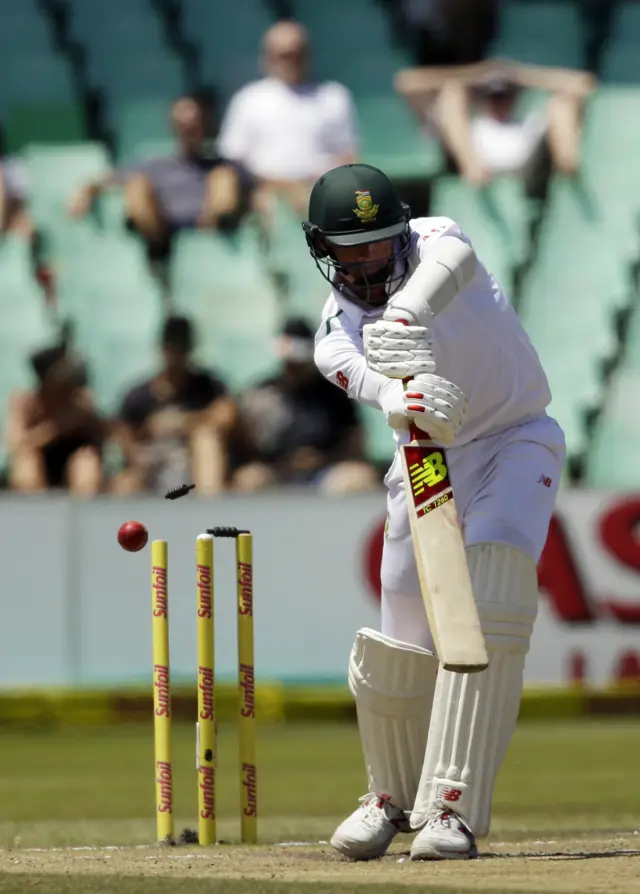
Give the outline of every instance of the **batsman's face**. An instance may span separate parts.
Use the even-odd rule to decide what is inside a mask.
[[[374,275],[384,269],[389,263],[394,253],[394,243],[393,238],[381,241],[352,246],[331,246],[332,253],[339,265],[347,269],[357,270],[368,276]]]

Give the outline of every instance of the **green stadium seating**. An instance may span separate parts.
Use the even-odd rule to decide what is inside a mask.
[[[108,46],[112,49],[139,50],[153,49],[164,44],[164,34],[160,20],[150,5],[144,5],[125,7],[116,16],[110,4],[94,4],[88,5],[81,3],[72,5],[69,26],[69,35],[72,39],[89,45],[91,49],[101,49]]]
[[[136,287],[144,288],[152,281],[144,248],[140,240],[128,233],[104,232],[98,231],[88,223],[82,222],[76,226],[73,240],[70,244],[70,249],[61,255],[58,267],[58,278],[60,295],[58,303],[61,314],[86,314],[90,316],[94,309],[91,302],[83,297],[84,289],[104,286],[117,292],[119,284],[131,291]],[[128,323],[128,319],[122,318],[121,322],[124,328]]]
[[[62,103],[58,102],[44,103],[12,104],[7,110],[5,131],[8,152],[18,153],[31,143],[45,144],[74,143],[82,141],[86,136],[86,130],[83,109],[79,103]]]
[[[588,186],[580,182],[557,178],[552,187],[545,220],[541,229],[537,267],[532,282],[538,291],[554,292],[563,296],[563,307],[578,307],[584,313],[591,303],[584,300],[584,295],[599,296],[599,300],[591,302],[595,315],[599,319],[599,309],[606,306],[610,296],[623,295],[628,292],[629,274],[622,263],[624,255],[623,249],[607,228],[607,209]]]
[[[3,57],[7,55],[16,56],[21,52],[28,51],[34,53],[50,54],[52,50],[51,36],[44,16],[33,0],[22,0],[18,3],[8,3],[6,1],[0,5],[0,53]]]
[[[275,276],[282,282],[287,298],[284,308],[287,314],[304,317],[314,329],[318,326],[323,307],[329,296],[331,288],[318,271],[308,249],[299,217],[294,214],[286,202],[282,201],[277,205],[273,228],[268,241],[268,249],[266,255],[266,266],[270,273]]]
[[[640,418],[636,410],[640,403],[640,368],[625,366],[618,371],[612,381],[603,404],[603,412],[597,423],[586,466],[585,483],[591,487],[609,490],[625,490],[640,488],[640,464],[638,460],[638,445],[640,441]]]
[[[570,452],[578,453],[585,449],[584,412],[598,406],[603,394],[601,363],[614,355],[617,345],[614,327],[614,315],[627,301],[616,296],[627,295],[629,290],[619,249],[614,240],[608,240],[600,218],[576,183],[559,179],[552,186],[547,217],[541,230],[537,262],[523,285],[520,310],[523,322],[540,356],[549,378],[554,397],[551,409],[565,428]]]
[[[382,7],[370,0],[325,0],[321,3],[308,3],[304,0],[293,0],[293,17],[302,22],[309,30],[314,51],[314,69],[320,79],[341,81],[354,92],[357,99],[361,97],[393,96],[393,77],[398,70],[410,64],[410,57],[400,48],[393,45],[388,21]]]
[[[365,439],[365,446],[367,457],[373,462],[380,465],[390,464],[393,458],[395,450],[395,443],[392,431],[387,424],[383,415],[379,410],[362,404],[358,409],[364,429]]]
[[[157,50],[150,53],[135,53],[118,56],[114,55],[93,56],[90,68],[92,83],[103,90],[110,103],[118,104],[128,99],[145,100],[164,100],[167,105],[185,91],[186,85],[185,73],[180,62],[166,51]]]
[[[58,146],[29,146],[24,154],[29,179],[29,209],[36,223],[43,228],[52,242],[64,241],[66,233],[78,226],[67,217],[66,205],[74,190],[92,180],[100,177],[111,170],[106,150],[102,144],[88,142]]]
[[[275,365],[272,340],[280,324],[280,315],[276,296],[264,268],[264,260],[257,243],[256,235],[249,226],[232,238],[204,232],[183,232],[177,237],[171,271],[171,286],[173,306],[177,312],[186,314],[193,318],[198,328],[199,338],[198,356],[203,363],[217,369],[234,388],[242,388],[271,372]]]
[[[399,96],[390,96],[363,97],[358,100],[357,110],[362,141],[362,155],[365,162],[385,170],[388,175],[397,180],[413,178],[431,178],[444,169],[444,155],[439,143],[425,134],[411,111]]]
[[[259,62],[260,47],[263,34],[274,21],[272,10],[266,0],[236,0],[232,3],[213,3],[208,0],[185,0],[182,4],[182,25],[185,36],[201,50],[201,68],[204,81],[213,83],[223,100],[228,100],[234,92],[248,83],[261,77]]]
[[[150,98],[139,100],[124,100],[111,108],[110,119],[118,138],[117,153],[120,163],[126,163],[143,158],[170,154],[174,146],[170,128],[168,103],[165,98],[157,99]],[[161,146],[161,151],[155,151],[153,144]]]
[[[10,107],[18,104],[58,102],[69,104],[76,101],[76,91],[73,77],[68,63],[60,57],[50,54],[20,51],[16,50],[16,55],[0,55],[0,114],[4,115]]]
[[[550,2],[530,2],[507,2],[502,4],[499,34],[488,55],[519,61],[525,63],[573,68],[583,68],[585,64],[586,35],[584,22],[578,4],[568,0],[557,0]]]
[[[89,363],[92,384],[98,405],[105,414],[115,413],[126,389],[140,379],[151,375],[156,364],[156,345],[163,312],[162,297],[149,272],[143,247],[138,240],[128,234],[98,233],[87,227],[78,229],[73,250],[63,254],[58,267],[58,305],[61,318],[72,324],[75,346]]]
[[[512,254],[509,249],[508,221],[493,215],[494,209],[481,192],[470,187],[467,183],[457,176],[447,176],[438,179],[434,185],[431,208],[431,215],[452,218],[469,237],[478,255],[487,268],[510,294],[513,280],[512,265],[516,259],[515,248]]]
[[[640,199],[640,170],[636,162],[637,147],[640,143],[640,118],[637,113],[640,101],[640,87],[604,87],[592,97],[587,107],[584,131],[582,176],[585,194],[589,197],[602,239],[606,244],[611,243],[613,252],[626,262],[633,261],[638,254],[637,221]]]
[[[55,331],[44,304],[42,292],[35,282],[31,272],[30,250],[26,241],[18,237],[5,236],[0,242],[0,317],[2,321],[0,328],[0,425],[6,418],[6,411],[11,394],[17,389],[23,389],[31,384],[31,373],[28,364],[28,356],[32,351],[51,345]]]
[[[620,2],[613,7],[611,34],[603,51],[600,74],[605,83],[636,84],[640,81],[640,59],[638,53],[638,42],[640,38],[640,8],[636,3],[626,2]]]
[[[35,0],[21,0],[17,2],[0,2],[0,108],[8,152],[16,152],[34,140],[45,143],[61,140],[76,140],[84,138],[84,129],[82,111],[76,99],[72,75],[68,63],[55,52],[49,27],[45,16]]]

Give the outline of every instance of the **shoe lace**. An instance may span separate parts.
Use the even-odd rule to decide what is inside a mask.
[[[451,827],[451,820],[454,816],[457,820],[457,814],[449,808],[441,801],[436,801],[429,809],[427,815],[427,821],[425,825],[432,827],[440,826],[446,828]]]
[[[450,828],[453,820],[457,824],[463,827],[466,831],[471,832],[470,828],[462,816],[454,810],[450,808],[441,801],[435,801],[428,811],[425,825],[433,828],[435,827]]]
[[[389,819],[387,812],[387,806],[392,806],[389,796],[379,795],[373,792],[370,792],[358,799],[362,805],[363,815],[363,819],[372,823],[379,824],[381,818]]]

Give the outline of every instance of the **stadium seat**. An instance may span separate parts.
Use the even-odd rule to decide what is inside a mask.
[[[83,109],[79,103],[62,103],[57,101],[49,103],[34,102],[11,104],[6,112],[6,138],[7,150],[12,153],[19,152],[32,143],[45,144],[76,143],[87,137]]]
[[[349,0],[348,4],[340,0],[325,0],[321,3],[308,3],[304,0],[294,0],[292,6],[293,16],[308,28],[314,52],[315,70],[320,79],[341,81],[354,92],[357,97],[393,96],[393,77],[398,70],[410,64],[410,58],[404,51],[392,43],[389,23],[382,6],[370,0]]]
[[[358,408],[364,429],[365,443],[365,451],[369,460],[380,465],[390,464],[393,458],[395,450],[395,443],[392,430],[388,426],[382,413],[378,409],[361,404]]]
[[[21,52],[17,55],[0,55],[0,114],[4,115],[10,107],[17,104],[58,102],[70,104],[76,101],[76,91],[73,77],[67,61],[53,54],[33,52]]]
[[[299,217],[292,212],[286,202],[282,201],[278,204],[266,259],[266,265],[270,273],[281,281],[287,298],[285,309],[287,314],[304,317],[314,329],[318,327],[323,307],[330,293],[330,286],[322,277],[310,255]]]
[[[273,11],[265,0],[236,0],[232,3],[213,3],[208,0],[184,0],[182,7],[182,23],[184,35],[201,50],[201,65],[204,81],[214,83],[222,100],[228,100],[234,92],[246,84],[261,77],[259,58],[261,42],[264,33],[274,21]]]
[[[490,51],[490,56],[512,59],[524,63],[573,68],[585,68],[586,33],[585,26],[578,4],[568,0],[517,2],[510,1],[502,4],[499,34]]]
[[[186,314],[195,320],[199,334],[199,359],[205,364],[216,368],[234,388],[242,388],[269,373],[275,366],[272,341],[280,323],[277,298],[264,269],[264,263],[253,232],[248,226],[232,239],[201,232],[184,232],[177,237],[171,273],[172,304],[177,312]]]
[[[487,268],[510,294],[513,278],[512,265],[515,261],[515,254],[510,254],[507,221],[492,215],[492,208],[485,200],[482,193],[472,188],[458,176],[447,176],[438,179],[434,185],[431,208],[431,215],[452,218],[469,237],[478,255]]]
[[[579,308],[588,314],[594,313],[596,319],[600,319],[600,310],[609,311],[610,296],[626,295],[629,289],[629,272],[625,269],[623,247],[607,227],[607,211],[604,203],[583,183],[558,177],[551,187],[546,216],[541,227],[537,264],[529,283],[539,293],[562,295],[563,307]],[[585,303],[585,295],[593,296],[593,300]]]
[[[29,179],[29,209],[36,223],[44,229],[48,237],[55,240],[63,237],[68,228],[76,226],[67,216],[66,205],[74,190],[90,181],[107,173],[110,168],[107,152],[101,143],[85,143],[43,147],[33,145],[27,148],[24,155]]]
[[[61,318],[72,324],[75,346],[88,361],[97,403],[103,412],[110,414],[116,411],[125,390],[137,380],[151,374],[156,363],[156,346],[163,310],[162,297],[149,272],[144,251],[138,240],[127,234],[97,234],[87,228],[78,232],[74,251],[65,252],[58,267],[58,305]]]
[[[640,419],[637,409],[640,404],[640,314],[636,308],[627,331],[625,348],[607,394],[602,404],[602,413],[597,423],[586,467],[586,481],[590,486],[610,489],[640,488],[640,464],[638,460],[638,445],[640,441]]]
[[[600,74],[605,83],[637,84],[640,79],[640,62],[637,49],[640,38],[640,8],[636,3],[628,2],[617,2],[612,11],[612,21],[609,39],[603,51]]]
[[[401,98],[394,95],[387,96],[363,97],[358,100],[357,109],[364,162],[383,169],[392,179],[431,178],[444,169],[444,155],[439,143],[425,134],[416,118]]]
[[[81,43],[87,43],[92,50],[110,46],[111,50],[124,48],[128,50],[135,49],[143,50],[164,45],[164,32],[159,18],[150,4],[125,5],[116,15],[110,4],[81,3],[70,6],[69,37]]]
[[[155,99],[151,98],[136,100],[126,99],[112,106],[110,112],[110,119],[117,137],[117,153],[120,164],[126,163],[148,157],[170,154],[173,144],[169,120],[169,104],[165,98]],[[152,148],[155,143],[160,152]]]
[[[575,183],[559,179],[552,186],[547,215],[541,230],[537,260],[522,287],[520,311],[525,326],[540,356],[548,375],[554,399],[550,409],[566,429],[569,452],[582,452],[585,447],[584,412],[598,407],[603,395],[602,364],[613,355],[617,347],[614,325],[615,314],[625,303],[629,288],[619,250],[614,240],[607,241],[600,219]]]
[[[637,220],[640,201],[640,170],[636,162],[637,147],[640,143],[640,118],[637,114],[640,97],[640,88],[636,86],[604,87],[591,98],[587,107],[584,128],[582,178],[585,193],[589,197],[597,218],[601,238],[615,246],[615,250],[626,263],[634,260],[638,253]]]
[[[15,390],[27,387],[31,382],[31,374],[28,364],[28,356],[32,351],[51,345],[55,331],[45,307],[42,292],[33,279],[29,247],[25,240],[19,237],[5,236],[0,243],[0,318],[2,322],[0,329],[0,421],[5,420],[9,398]]]
[[[613,379],[603,405],[603,412],[598,421],[586,464],[585,482],[588,486],[605,490],[627,490],[640,488],[640,464],[638,460],[638,445],[640,441],[640,419],[636,409],[640,404],[640,369],[624,367],[619,370]]]
[[[182,64],[173,56],[164,51],[154,51],[150,53],[134,53],[130,55],[117,57],[109,54],[93,56],[90,68],[92,83],[102,89],[110,103],[117,105],[126,100],[164,100],[167,107],[171,101],[180,95],[186,89],[186,79]]]
[[[14,57],[25,51],[33,53],[50,54],[52,50],[51,36],[46,19],[34,0],[23,0],[19,3],[0,3],[0,53],[4,58],[8,55]]]

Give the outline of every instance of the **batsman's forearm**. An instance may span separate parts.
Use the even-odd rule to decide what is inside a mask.
[[[332,337],[328,336],[316,347],[315,362],[321,373],[330,381],[345,390],[349,397],[359,402],[382,410],[386,413],[391,405],[395,406],[402,399],[403,389],[400,379],[391,379],[369,369],[364,356],[352,349],[337,350],[332,344]]]
[[[431,320],[445,309],[474,277],[477,265],[477,260],[473,247],[453,236],[442,236],[433,246],[428,255],[419,264],[405,287],[394,296],[384,315],[385,319],[402,321],[410,325],[419,325],[429,327]]]

